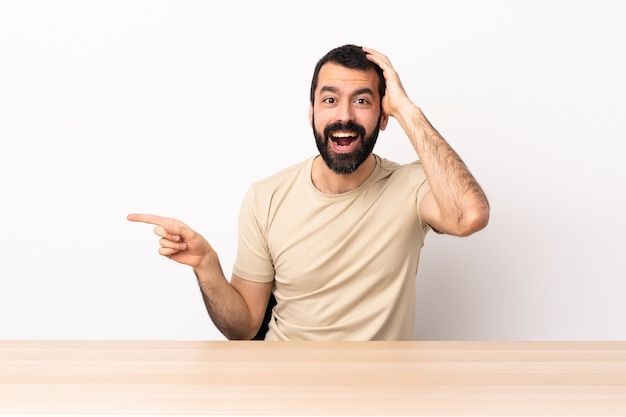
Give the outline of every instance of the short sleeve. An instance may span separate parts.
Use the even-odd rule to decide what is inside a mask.
[[[424,233],[425,233],[432,228],[423,220],[419,214],[419,210],[421,203],[423,199],[430,191],[430,186],[426,178],[423,168],[419,160],[409,165],[409,178],[417,178],[416,187],[416,207],[417,213],[420,219]]]
[[[265,211],[265,215],[257,200],[254,187],[252,185],[247,191],[242,202],[239,215],[238,228],[238,235],[237,254],[233,269],[234,274],[243,279],[256,282],[271,282],[274,278],[274,269],[272,259],[268,249],[266,235],[267,237],[267,208]]]

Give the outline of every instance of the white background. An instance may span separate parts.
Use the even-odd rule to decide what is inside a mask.
[[[348,42],[373,47],[389,56],[410,95],[463,158],[487,192],[492,206],[491,222],[486,230],[465,239],[429,234],[418,273],[418,339],[626,339],[625,279],[626,181],[623,158],[626,147],[626,31],[620,1],[263,1],[13,1],[0,2],[0,338],[103,339],[224,339],[207,317],[191,269],[159,256],[151,226],[126,222],[128,212],[147,212],[178,217],[202,233],[215,246],[228,277],[235,257],[237,217],[242,196],[250,183],[316,153],[307,114],[310,80],[315,62],[330,49]],[[416,156],[394,120],[380,138],[376,153],[406,163]]]

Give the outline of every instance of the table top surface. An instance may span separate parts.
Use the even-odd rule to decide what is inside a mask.
[[[477,415],[585,415],[626,416],[626,342],[612,341],[498,342],[494,341],[320,342],[212,341],[124,341],[0,340],[0,414],[37,414],[60,415],[78,414],[225,415]]]

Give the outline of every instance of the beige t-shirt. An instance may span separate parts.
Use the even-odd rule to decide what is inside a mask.
[[[419,161],[403,165],[376,156],[377,165],[370,177],[358,188],[342,194],[332,195],[322,193],[314,187],[311,179],[312,157],[250,186],[243,201],[239,221],[238,251],[233,271],[240,278],[257,282],[274,282],[274,294],[277,301],[265,340],[410,340],[414,338],[415,322],[415,282],[420,252],[429,226],[420,219],[418,208],[423,197],[430,189]]]

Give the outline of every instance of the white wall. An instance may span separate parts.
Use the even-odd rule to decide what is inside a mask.
[[[620,1],[318,1],[312,2],[264,1],[13,1],[0,2],[0,234],[0,338],[115,339],[223,339],[207,317],[191,269],[160,257],[151,227],[125,221],[128,212],[148,212],[179,217],[205,235],[216,248],[229,276],[236,246],[236,220],[241,198],[249,183],[316,152],[308,123],[308,90],[314,63],[331,48],[348,42],[371,46],[390,56],[412,98],[464,159],[489,194],[493,220],[486,230],[466,239],[428,235],[418,276],[418,339],[626,339],[624,240],[626,233],[625,117],[626,113],[626,35]],[[415,156],[394,120],[381,136],[376,152],[405,163]]]

